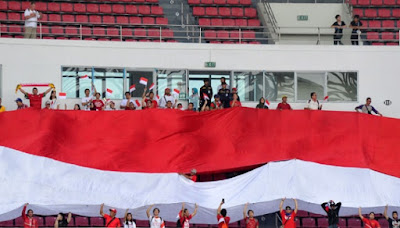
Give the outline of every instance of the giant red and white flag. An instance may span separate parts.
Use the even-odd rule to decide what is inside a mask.
[[[365,208],[363,212],[382,211],[386,204],[390,205],[389,212],[400,209],[400,199],[397,194],[400,187],[400,170],[395,168],[398,164],[398,156],[396,151],[400,151],[400,119],[382,118],[350,112],[318,112],[312,113],[304,111],[288,112],[261,112],[257,109],[239,108],[222,111],[199,113],[158,110],[127,112],[94,112],[33,110],[29,109],[0,113],[0,126],[7,131],[0,131],[0,200],[0,221],[12,219],[21,216],[22,205],[29,202],[36,215],[53,215],[59,212],[70,213],[86,216],[98,216],[100,204],[105,203],[107,211],[111,206],[118,210],[117,217],[123,217],[125,209],[129,208],[135,219],[146,220],[146,207],[153,204],[162,210],[160,216],[167,221],[175,222],[183,201],[192,212],[196,202],[201,208],[191,222],[205,224],[217,224],[215,213],[221,199],[225,199],[225,206],[232,221],[242,220],[243,205],[250,201],[249,209],[254,210],[256,216],[277,211],[281,197],[287,197],[286,205],[294,206],[290,198],[298,198],[300,209],[320,214],[325,213],[319,205],[331,199],[342,202],[341,216],[357,214],[359,206]],[[196,168],[199,173],[220,172],[226,170],[237,170],[255,166],[259,167],[237,177],[215,182],[194,183],[177,174]],[[229,123],[229,129],[222,128],[219,123]]]

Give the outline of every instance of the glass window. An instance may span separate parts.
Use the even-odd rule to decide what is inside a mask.
[[[265,84],[264,88],[265,92],[265,98],[270,101],[278,101],[280,102],[283,95],[285,95],[288,97],[288,101],[292,101],[292,103],[295,99],[294,80],[294,72],[266,72],[264,73],[265,77]]]
[[[217,94],[218,92],[218,88],[221,84],[221,78],[224,77],[226,82],[230,87],[231,85],[230,80],[230,76],[231,72],[227,71],[189,71],[189,85],[190,93],[193,93],[190,91],[194,88],[197,88],[199,92],[201,88],[204,84],[204,79],[209,79],[211,83],[211,86],[213,91],[213,95]]]
[[[128,70],[126,73],[126,80],[125,87],[125,91],[129,91],[129,87],[134,84],[135,84],[136,88],[136,90],[131,93],[132,97],[142,97],[144,91],[145,85],[138,83],[140,82],[140,78],[143,77],[147,79],[148,80],[147,85],[147,89],[153,82],[153,75],[154,71],[142,71]]]
[[[328,72],[327,79],[327,92],[329,97],[329,101],[357,101],[357,73],[355,72]]]
[[[61,87],[62,92],[68,93],[67,94],[67,98],[71,98],[84,97],[84,90],[87,88],[91,89],[92,68],[90,67],[63,67],[62,70],[62,89]],[[87,75],[88,77],[84,79],[80,77]]]
[[[180,91],[178,99],[187,99],[188,95],[187,96],[188,90],[186,83],[186,70],[158,70],[157,73],[157,89],[159,96],[164,95],[164,92],[166,88],[170,88],[172,93],[174,89],[178,89]]]
[[[310,95],[312,92],[316,92],[318,97],[320,100],[324,98],[325,78],[325,72],[321,73],[297,73],[297,100],[301,101],[305,101],[310,99]]]
[[[102,94],[102,97],[106,97],[112,99],[122,99],[124,91],[123,90],[123,78],[124,76],[123,69],[111,68],[94,68],[94,84],[96,88],[96,90]],[[110,95],[106,93],[107,88],[113,91]]]
[[[234,76],[232,86],[232,88],[237,88],[238,92],[238,94],[242,102],[245,101],[258,101],[261,97],[265,96],[263,94],[264,87],[263,86],[263,72],[255,71],[257,72],[234,72]]]

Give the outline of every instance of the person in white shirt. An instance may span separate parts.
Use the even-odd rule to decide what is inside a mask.
[[[25,22],[25,31],[24,38],[31,39],[36,39],[36,35],[37,21],[39,18],[42,18],[42,14],[39,12],[35,10],[36,5],[35,2],[31,1],[30,3],[30,7],[29,8],[25,10],[24,14]]]
[[[90,111],[90,104],[91,104],[93,100],[93,96],[95,93],[96,95],[97,91],[94,86],[93,89],[94,87],[94,92],[92,96],[90,93],[90,90],[89,89],[85,89],[85,96],[86,97],[82,98],[82,110]]]
[[[303,109],[308,110],[321,110],[322,108],[322,103],[321,105],[317,99],[317,95],[316,92],[312,92],[311,94],[311,98],[307,103],[305,108]]]
[[[222,90],[222,85],[225,81],[226,85],[226,89],[230,89],[230,87],[226,82],[226,78],[225,77],[221,77],[220,81],[221,79],[221,83],[217,88],[217,93],[221,88]]]
[[[171,96],[171,91],[168,87],[167,89],[166,87],[164,96],[160,97],[160,102],[158,103],[160,103],[159,107],[163,109],[166,108],[167,108],[168,101],[170,101],[172,103],[172,107],[170,108],[174,108],[176,104],[176,100],[172,94]]]
[[[110,102],[106,102],[106,106],[105,110],[108,111],[115,111],[116,110],[115,105],[116,104],[112,101],[108,101]]]
[[[128,213],[129,209],[127,209],[125,213],[124,220],[124,228],[136,228],[136,225],[133,219],[133,217],[131,213]]]
[[[131,97],[131,93],[129,92],[125,92],[125,95],[126,99],[123,99],[120,104],[120,109],[123,110],[131,110],[129,109],[129,105],[132,101],[132,103],[135,103],[134,99]]]
[[[56,110],[54,109],[59,109],[59,105],[57,101],[56,91],[54,89],[51,93],[49,100],[50,104],[50,109]]]
[[[150,228],[164,228],[165,226],[164,220],[160,217],[159,216],[160,210],[158,208],[154,208],[153,211],[153,215],[150,214],[150,210],[155,206],[153,205],[151,205],[146,211],[147,216],[149,219],[150,224]]]

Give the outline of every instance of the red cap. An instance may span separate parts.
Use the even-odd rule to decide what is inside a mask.
[[[170,90],[170,88],[165,88],[165,92],[168,90]]]
[[[110,211],[114,212],[116,215],[117,211],[117,210],[113,208],[111,208]]]
[[[237,91],[237,88],[232,88],[232,91]]]

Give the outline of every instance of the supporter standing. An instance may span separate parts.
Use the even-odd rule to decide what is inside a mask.
[[[50,104],[50,109],[55,109],[53,110],[57,109],[57,100],[56,91],[55,90],[51,91],[51,92],[49,100]]]
[[[355,109],[358,113],[360,109],[362,113],[371,114],[373,113],[371,112],[373,112],[378,115],[382,116],[382,114],[377,111],[371,104],[371,102],[372,102],[370,97],[369,96],[366,100],[366,104],[358,106]]]
[[[339,213],[341,206],[341,202],[338,202],[336,205],[335,202],[332,200],[330,200],[329,203],[327,202],[322,203],[321,206],[328,216],[328,220],[329,228],[336,228],[338,227],[339,219]]]
[[[176,109],[181,110],[183,110],[183,106],[182,103],[178,103]]]
[[[226,88],[229,89],[229,87],[230,89],[229,84],[226,83],[226,78],[225,77],[221,77],[220,82],[221,80],[221,84],[217,87],[217,91],[220,91],[218,90],[222,89],[223,86],[222,86],[224,82],[226,84]]]
[[[193,103],[193,109],[197,111],[199,106],[199,97],[198,90],[197,88],[193,88],[192,90],[192,94],[189,98],[189,103]]]
[[[218,224],[218,228],[227,228],[229,227],[230,217],[226,216],[227,215],[227,211],[226,209],[222,209],[222,206],[225,202],[223,198],[217,210],[217,216]]]
[[[74,106],[74,110],[81,110],[81,108],[79,104],[75,104]]]
[[[130,110],[129,108],[129,104],[130,102],[134,102],[134,100],[131,96],[131,93],[129,92],[125,92],[125,99],[122,100],[120,104],[120,109],[122,110],[126,109],[124,110]]]
[[[307,103],[306,107],[303,109],[308,110],[321,110],[322,108],[322,103],[321,105],[317,99],[317,95],[316,92],[312,92],[310,96],[311,96],[311,98]]]
[[[119,218],[116,218],[116,213],[117,213],[116,209],[113,208],[109,209],[110,213],[110,215],[106,214],[103,212],[104,204],[102,204],[100,208],[100,215],[105,218],[106,222],[106,223],[105,227],[111,227],[115,228],[117,227],[121,227],[120,220]]]
[[[2,105],[2,98],[0,98],[0,113],[6,111],[5,107]]]
[[[223,105],[223,108],[229,108],[230,106],[230,99],[231,99],[230,95],[230,91],[231,90],[227,89],[227,85],[224,81],[221,86],[222,86],[222,88],[218,90],[218,94]]]
[[[173,109],[173,103],[169,100],[168,100],[166,105],[166,109]]]
[[[70,211],[67,218],[65,218],[64,214],[60,213],[58,214],[54,224],[54,228],[63,227],[67,227],[70,222],[72,218],[72,214]]]
[[[136,107],[134,103],[133,102],[129,102],[128,106],[126,106],[128,107],[124,109],[126,110],[136,110]]]
[[[259,105],[258,103],[256,107],[258,109],[269,109],[269,108],[266,104],[265,98],[261,97],[259,101]]]
[[[128,213],[129,209],[127,209],[125,213],[124,220],[124,228],[136,228],[136,224],[133,219],[133,217],[131,213]]]
[[[190,226],[189,221],[197,214],[198,206],[199,205],[195,204],[195,208],[193,213],[191,215],[187,208],[185,208],[185,203],[182,203],[182,208],[180,212],[179,213],[179,221],[182,228],[189,228]]]
[[[17,105],[17,110],[28,108],[29,108],[29,106],[25,104],[23,104],[23,102],[21,98],[17,98],[15,101]]]
[[[19,86],[19,90],[29,99],[30,103],[30,107],[36,109],[41,109],[42,103],[42,98],[46,96],[46,94],[50,92],[54,86],[52,86],[47,90],[43,93],[40,94],[39,95],[38,90],[35,86],[32,90],[32,94],[30,94],[23,90],[21,86]]]
[[[254,217],[254,211],[252,210],[247,210],[248,208],[248,203],[246,203],[243,211],[244,221],[245,219],[246,228],[259,228],[259,223],[257,219],[255,218]]]
[[[379,228],[381,227],[377,220],[375,220],[375,216],[374,212],[370,212],[369,214],[369,218],[368,219],[364,217],[363,216],[361,212],[361,206],[359,209],[359,216],[364,224],[364,227],[367,228]]]
[[[192,169],[189,175],[185,174],[180,174],[183,176],[188,179],[193,181],[194,182],[198,181],[197,180],[197,174],[196,176],[197,172],[197,171],[196,169]]]
[[[39,12],[35,10],[36,5],[34,1],[31,1],[30,4],[29,8],[25,10],[24,14],[25,24],[25,31],[24,38],[32,39],[36,39],[37,35],[36,34],[37,24],[37,20],[40,18],[42,18],[42,13]]]
[[[282,96],[282,102],[278,104],[277,109],[278,110],[292,110],[291,106],[289,106],[291,105],[287,103],[287,96],[283,95],[285,96]]]
[[[110,111],[115,111],[116,110],[115,105],[116,104],[112,101],[107,102],[106,104],[106,107],[105,110]],[[108,103],[108,106],[107,104]]]
[[[100,111],[104,110],[105,106],[104,102],[102,102],[104,101],[100,99],[100,95],[101,97],[100,93],[96,92],[95,94],[95,98],[97,98],[92,101],[92,102],[96,110],[96,111]]]
[[[150,228],[163,228],[165,227],[165,223],[163,219],[160,217],[159,216],[160,210],[158,208],[154,208],[153,211],[153,215],[150,215],[150,211],[154,206],[155,205],[151,205],[146,211],[147,216],[149,219],[150,224]]]
[[[168,108],[168,102],[171,102],[171,108],[174,107],[175,103],[175,99],[172,94],[171,96],[171,92],[170,88],[166,88],[165,90],[164,97],[163,95],[160,99],[160,100],[159,104],[160,103],[159,107],[162,108]]]
[[[93,96],[90,93],[90,89],[85,89],[85,97],[82,98],[82,102],[81,100],[83,110],[89,111],[91,110],[90,107],[90,102],[91,104],[93,100]]]
[[[353,18],[353,20],[350,25],[350,29],[351,27],[352,29],[351,41],[352,45],[359,45],[359,41],[358,40],[359,34],[361,34],[361,29],[363,25],[359,18],[359,15],[355,15]]]
[[[24,228],[36,228],[38,227],[38,223],[37,219],[33,218],[33,210],[31,209],[28,210],[26,215],[26,212],[25,214],[26,209],[29,204],[27,203],[26,203],[23,208],[22,212],[22,216],[24,223]]]
[[[190,103],[189,102],[187,111],[196,111],[198,110],[194,108],[194,103]]]
[[[388,205],[385,206],[384,214],[383,214],[385,218],[388,222],[389,224],[389,228],[400,228],[400,220],[399,220],[397,211],[393,211],[392,214],[392,218],[388,217],[387,213],[388,209]]]
[[[238,99],[238,96],[235,92],[232,96],[232,101],[230,103],[230,107],[234,108],[235,107],[242,107],[241,103]]]
[[[341,17],[340,15],[336,15],[335,18],[336,20],[337,21],[332,24],[331,28],[333,28],[335,29],[334,34],[334,45],[343,45],[343,42],[342,44],[341,40],[343,36],[343,28],[347,27],[343,21],[341,21]]]
[[[211,99],[213,95],[213,91],[211,85],[209,83],[209,79],[204,79],[204,84],[200,89],[200,107],[202,107],[205,102],[208,107],[209,107],[211,103],[211,101],[210,100],[206,100],[203,95],[205,94],[207,95],[209,99]]]
[[[290,206],[286,206],[285,210],[283,210],[283,204],[286,199],[287,198],[283,198],[281,201],[279,208],[281,216],[282,221],[282,225],[286,228],[296,228],[295,218],[298,210],[298,203],[296,199],[293,199],[295,204],[295,208],[294,212]]]
[[[210,108],[212,110],[217,110],[222,109],[224,108],[223,104],[220,99],[220,97],[217,93],[215,96],[214,94],[214,102],[211,103]]]
[[[154,98],[154,92],[152,92],[152,91],[147,94],[146,95],[147,87],[145,87],[144,92],[142,96],[143,101],[141,102],[143,103],[144,100],[145,106],[148,108],[157,108],[158,104],[156,100]],[[152,104],[150,105],[148,104],[149,100]]]

